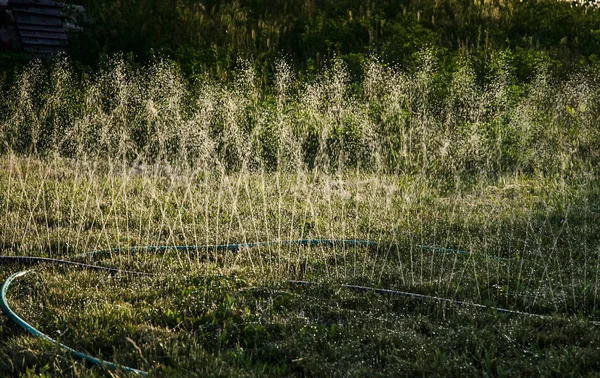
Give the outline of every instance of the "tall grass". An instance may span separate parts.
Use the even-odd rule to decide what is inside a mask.
[[[131,67],[116,57],[103,71],[90,77],[75,75],[66,60],[58,60],[50,69],[34,63],[22,72],[17,83],[2,94],[0,105],[0,147],[1,151],[40,156],[57,155],[79,159],[112,159],[138,164],[165,164],[178,167],[204,167],[229,171],[242,169],[275,171],[317,170],[329,172],[361,171],[396,173],[417,173],[454,183],[468,177],[496,177],[505,173],[577,176],[596,169],[600,160],[596,147],[600,141],[598,99],[600,88],[593,76],[580,73],[559,81],[541,66],[530,84],[516,83],[509,63],[500,57],[493,72],[483,79],[477,78],[469,61],[465,59],[448,80],[441,77],[431,52],[423,51],[420,68],[410,71],[384,65],[373,59],[365,65],[362,82],[350,83],[344,63],[335,59],[321,75],[308,82],[298,80],[285,62],[280,62],[271,87],[259,87],[250,65],[242,65],[233,83],[219,83],[206,79],[187,84],[176,68],[164,61],[145,67]]]

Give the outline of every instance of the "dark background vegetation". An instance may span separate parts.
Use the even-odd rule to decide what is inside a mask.
[[[510,57],[518,80],[528,81],[535,67],[542,63],[548,64],[558,75],[583,66],[597,67],[600,54],[600,11],[594,6],[551,0],[291,0],[66,0],[85,7],[84,32],[72,34],[69,55],[82,70],[95,70],[107,56],[121,52],[128,61],[143,62],[161,57],[175,61],[187,78],[207,74],[219,79],[226,79],[242,58],[252,62],[257,68],[262,81],[269,81],[277,58],[284,58],[294,66],[295,70],[309,76],[320,69],[333,56],[341,57],[348,65],[352,75],[360,75],[362,62],[371,55],[376,55],[385,62],[410,67],[417,53],[426,46],[433,48],[438,55],[442,72],[451,72],[460,56],[470,56],[479,75],[484,76],[496,56],[501,52]],[[28,60],[21,54],[1,53],[0,78],[10,81],[15,69]]]

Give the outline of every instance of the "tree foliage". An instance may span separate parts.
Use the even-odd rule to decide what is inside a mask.
[[[375,54],[388,62],[408,64],[425,45],[437,48],[441,56],[453,57],[467,54],[483,60],[507,49],[517,56],[518,72],[523,76],[531,75],[531,67],[541,59],[547,59],[557,66],[571,67],[582,62],[596,62],[600,49],[600,11],[594,7],[577,5],[571,2],[548,0],[304,0],[74,0],[86,8],[88,21],[84,33],[75,36],[70,55],[86,64],[93,65],[105,54],[123,51],[138,59],[150,59],[158,54],[169,56],[179,62],[186,74],[191,75],[208,72],[225,75],[234,63],[242,58],[253,61],[267,74],[273,71],[274,61],[283,56],[294,64],[296,69],[308,72],[320,68],[334,55],[342,58],[352,67],[358,68],[368,55]]]

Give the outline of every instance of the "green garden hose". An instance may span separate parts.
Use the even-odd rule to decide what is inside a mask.
[[[30,270],[25,270],[20,272],[12,274],[2,285],[0,299],[0,305],[3,311],[12,321],[32,335],[41,338],[59,346],[63,350],[67,351],[74,356],[85,360],[93,364],[103,366],[112,369],[117,369],[140,375],[147,375],[147,372],[133,368],[117,364],[96,358],[76,350],[58,342],[52,338],[38,330],[18,316],[8,305],[6,297],[9,288],[14,280],[32,271]]]
[[[325,245],[374,246],[380,243],[369,240],[339,239],[300,239],[298,240],[290,240],[233,244],[194,246],[148,246],[119,248],[90,252],[74,256],[75,257],[92,257],[126,251],[142,251],[163,252],[168,250],[189,251],[205,250],[232,251],[260,246],[277,245],[295,245],[310,246]],[[0,306],[5,314],[15,323],[34,336],[39,337],[57,345],[74,356],[85,360],[93,364],[140,375],[147,375],[148,373],[144,371],[106,361],[93,357],[60,343],[38,330],[21,318],[9,307],[6,296],[10,286],[14,280],[32,271],[33,270],[25,270],[11,275],[2,285],[0,299]],[[507,314],[528,316],[542,318],[550,318],[543,315],[512,310],[452,299],[394,290],[345,284],[341,286],[350,290],[361,292],[370,292],[407,297],[412,299],[425,300],[494,311]],[[18,256],[0,256],[0,264],[14,263],[29,264],[47,264],[73,266],[77,268],[107,272],[111,274],[154,275],[149,273],[117,269],[65,260],[38,257]],[[465,251],[425,246],[417,246],[417,247],[435,252],[465,254],[471,254]],[[312,285],[314,282],[290,280],[289,283],[293,285]],[[591,324],[598,325],[600,322],[590,321]],[[505,259],[491,256],[495,259]]]
[[[300,239],[298,240],[290,240],[250,243],[196,246],[150,246],[119,248],[85,253],[73,257],[90,257],[109,254],[118,252],[135,250],[160,252],[173,249],[180,251],[209,250],[223,251],[228,250],[232,251],[241,249],[278,244],[283,245],[299,245],[306,246],[329,245],[339,245],[362,246],[377,245],[377,242],[366,240],[320,239]],[[2,310],[12,321],[32,335],[43,339],[55,344],[75,357],[83,359],[93,364],[140,375],[147,375],[147,372],[96,358],[60,343],[37,329],[18,316],[10,307],[6,297],[11,284],[14,280],[31,272],[33,270],[25,270],[13,274],[2,284],[0,296],[0,306]],[[30,265],[37,264],[45,264],[71,266],[83,269],[107,272],[111,274],[120,273],[138,275],[152,275],[151,273],[137,272],[81,263],[67,260],[25,256],[0,256],[0,264],[17,263]]]

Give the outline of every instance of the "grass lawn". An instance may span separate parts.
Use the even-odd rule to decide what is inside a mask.
[[[72,268],[42,265],[13,284],[7,298],[14,311],[41,331],[71,347],[99,358],[150,372],[150,376],[479,376],[483,375],[554,376],[595,375],[600,371],[600,328],[590,321],[599,320],[598,269],[600,262],[600,188],[595,178],[566,180],[542,175],[500,177],[451,189],[439,187],[422,174],[395,175],[352,173],[336,175],[299,170],[295,173],[177,169],[58,158],[37,159],[7,154],[0,159],[0,255],[28,255],[67,259],[154,274],[150,276],[115,275]],[[0,376],[128,376],[125,372],[110,370],[75,359],[52,344],[33,337],[1,315],[0,320]],[[74,256],[85,252],[121,247],[153,245],[206,245],[314,238],[369,239],[379,243],[369,247],[269,245],[230,251],[203,250],[154,252],[129,250],[84,258]],[[385,288],[538,314],[545,317],[504,314],[463,305],[344,289],[343,283]],[[0,264],[0,281],[27,267]],[[290,285],[289,280],[312,281],[310,285]]]

